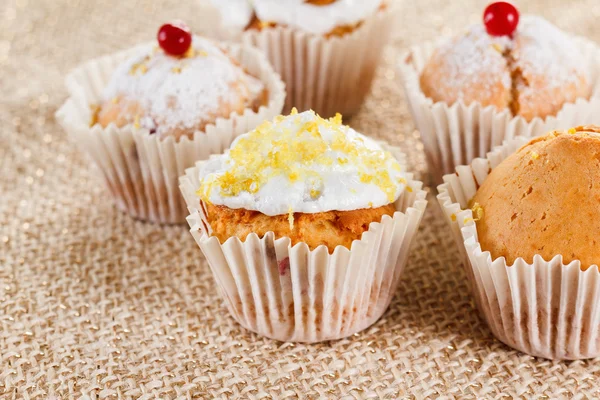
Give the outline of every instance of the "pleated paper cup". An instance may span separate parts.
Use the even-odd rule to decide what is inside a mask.
[[[409,250],[426,207],[426,192],[422,190],[422,183],[413,179],[411,174],[406,174],[410,190],[406,190],[395,203],[396,211],[392,217],[386,215],[380,222],[371,223],[368,231],[352,243],[351,250],[339,245],[331,255],[325,245],[311,251],[304,242],[292,246],[289,237],[275,238],[272,231],[260,238],[252,232],[244,241],[234,237],[221,244],[211,233],[204,207],[196,193],[199,183],[199,173],[202,161],[180,178],[181,189],[191,213],[188,219],[192,234],[208,262],[231,315],[243,327],[260,335],[282,341],[303,342],[309,343],[343,338],[367,328],[379,319],[391,301],[408,258]]]
[[[468,106],[461,102],[450,105],[443,102],[434,102],[423,93],[420,84],[420,75],[431,55],[440,43],[429,43],[413,47],[399,57],[399,68],[407,99],[416,127],[420,132],[429,167],[431,178],[436,184],[441,183],[443,174],[453,173],[457,166],[469,164],[475,157],[483,157],[495,147],[517,136],[534,137],[553,130],[564,130],[573,126],[600,123],[598,112],[600,108],[600,68],[600,47],[585,38],[573,37],[585,58],[580,61],[585,68],[593,89],[590,99],[579,99],[574,103],[567,103],[556,115],[544,119],[536,118],[529,122],[519,116],[513,117],[509,109],[498,111],[492,106],[483,107],[478,103],[472,103]]]
[[[286,113],[294,106],[300,111],[312,109],[324,117],[332,117],[338,112],[347,117],[357,112],[369,91],[384,48],[389,40],[394,23],[400,17],[400,6],[395,2],[368,19],[352,32],[344,35],[327,37],[281,26],[260,30],[237,31],[218,25],[219,17],[209,5],[203,4],[207,14],[202,20],[204,30],[222,39],[235,40],[258,48],[265,53],[275,69],[279,73],[286,84],[287,96],[284,109]]]
[[[249,108],[241,114],[233,113],[227,118],[219,118],[204,130],[195,132],[192,138],[183,135],[178,141],[173,137],[160,138],[146,129],[136,129],[132,124],[119,128],[112,124],[103,129],[100,125],[88,126],[92,116],[91,105],[101,104],[103,91],[116,67],[148,44],[139,47],[93,60],[76,69],[67,76],[66,83],[70,97],[57,113],[56,118],[79,148],[89,155],[99,170],[118,207],[135,218],[161,223],[183,223],[188,213],[183,199],[178,188],[178,178],[198,160],[207,159],[209,155],[224,152],[238,135],[253,129],[265,120],[269,120],[281,113],[285,97],[285,87],[279,76],[273,70],[268,61],[258,50],[242,45],[224,45],[228,52],[252,75],[260,79],[267,87],[269,94],[268,103],[255,111]]]
[[[531,265],[519,257],[513,265],[508,265],[503,257],[492,260],[490,253],[481,249],[472,212],[467,205],[491,170],[511,154],[528,142],[529,138],[517,137],[488,154],[487,158],[476,158],[470,166],[461,166],[456,169],[456,173],[444,176],[444,183],[438,187],[438,200],[446,216],[464,259],[468,277],[480,312],[493,333],[498,339],[509,346],[528,354],[551,359],[582,359],[600,356],[600,273],[596,265],[583,271],[578,260],[565,265],[560,254],[546,262],[540,255],[535,255]]]

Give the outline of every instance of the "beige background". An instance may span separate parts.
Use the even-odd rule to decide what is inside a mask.
[[[80,62],[153,38],[160,23],[177,16],[198,26],[200,17],[193,1],[1,0],[0,7],[0,398],[251,398],[513,398],[592,398],[600,396],[600,365],[597,361],[553,362],[533,358],[507,348],[492,337],[474,309],[450,234],[433,197],[412,252],[411,261],[388,313],[370,329],[346,340],[312,346],[287,344],[267,340],[241,330],[227,314],[196,244],[185,226],[161,227],[134,221],[115,209],[86,159],[67,141],[52,116],[66,96],[62,83],[64,74]],[[398,49],[456,30],[479,20],[484,1],[406,0],[406,11],[369,100],[351,125],[362,131],[405,147],[414,169],[423,170],[423,156],[392,65]],[[600,2],[596,0],[568,1],[522,0],[522,11],[542,14],[562,28],[600,40]]]

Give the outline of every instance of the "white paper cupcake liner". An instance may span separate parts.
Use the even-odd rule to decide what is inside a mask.
[[[162,223],[183,223],[188,213],[178,187],[178,178],[198,160],[207,159],[209,155],[223,152],[237,136],[280,114],[284,103],[285,87],[279,76],[275,73],[266,58],[258,50],[242,45],[224,45],[230,53],[252,75],[264,82],[269,92],[269,101],[256,112],[249,108],[242,114],[232,113],[229,118],[218,118],[215,123],[207,126],[204,132],[196,132],[192,139],[184,136],[178,142],[172,137],[160,138],[149,133],[148,129],[135,129],[132,124],[118,129],[114,124],[104,128],[98,125],[89,127],[91,115],[90,105],[100,104],[103,92],[115,68],[139,50],[136,48],[93,60],[76,69],[65,80],[71,96],[57,113],[56,118],[74,142],[90,156],[101,172],[105,182],[120,209],[139,219]]]
[[[492,260],[489,251],[483,251],[479,243],[472,212],[467,205],[491,170],[531,139],[519,137],[506,142],[503,146],[496,149],[485,158],[476,158],[470,166],[457,167],[456,173],[444,176],[444,183],[438,187],[438,199],[465,260],[465,264],[478,307],[491,330],[498,339],[509,346],[531,355],[552,359],[582,359],[600,356],[600,273],[594,265],[583,272],[579,261],[574,261],[566,265],[562,262],[562,256],[558,255],[548,261],[536,254],[531,265],[519,257],[512,266],[508,266],[504,257]]]
[[[299,243],[292,247],[289,238],[275,238],[272,231],[261,238],[251,233],[244,242],[234,237],[221,244],[216,237],[210,236],[211,230],[199,198],[196,194],[202,161],[180,178],[181,188],[191,213],[188,219],[192,234],[208,262],[229,310],[234,319],[247,329],[267,337],[283,341],[314,342],[343,338],[366,328],[373,324],[387,308],[395,292],[402,272],[406,264],[410,246],[426,207],[426,192],[422,190],[422,183],[413,179],[410,173],[408,181],[412,191],[405,191],[395,204],[397,210],[392,217],[384,216],[380,223],[372,223],[361,239],[353,242],[350,250],[339,245],[331,255],[325,245],[311,251],[305,243]],[[398,149],[389,148],[395,155]]]
[[[357,112],[369,91],[384,48],[390,37],[392,29],[400,14],[400,7],[396,4],[392,4],[365,21],[351,33],[340,36],[324,37],[281,26],[262,30],[236,31],[219,26],[218,13],[206,11],[206,16],[200,20],[205,24],[202,29],[222,39],[233,40],[257,47],[265,53],[275,69],[281,76],[286,85],[287,95],[284,109],[286,113],[294,106],[300,111],[312,109],[324,117],[331,117],[338,112],[347,117]],[[205,3],[204,9],[211,9]]]
[[[399,59],[399,69],[410,110],[417,128],[420,132],[432,180],[436,183],[441,183],[443,174],[453,173],[456,166],[469,164],[475,157],[483,157],[496,146],[517,136],[534,137],[552,130],[561,130],[580,125],[600,123],[600,86],[599,82],[600,72],[600,48],[594,43],[584,38],[573,37],[585,58],[581,62],[585,67],[593,89],[590,100],[579,99],[574,103],[567,103],[556,115],[545,119],[536,118],[530,122],[521,117],[513,117],[510,110],[497,111],[493,106],[483,107],[477,103],[473,103],[468,106],[461,102],[449,105],[443,102],[435,103],[422,92],[420,85],[420,74],[438,44],[430,42],[420,46],[416,46],[401,55]]]

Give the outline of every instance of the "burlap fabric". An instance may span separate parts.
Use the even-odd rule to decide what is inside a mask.
[[[292,398],[598,398],[600,394],[600,364],[594,361],[552,362],[527,356],[497,342],[476,313],[452,238],[435,201],[430,204],[397,295],[383,318],[368,330],[345,340],[308,346],[274,342],[243,331],[228,315],[219,297],[209,271],[186,226],[161,227],[132,220],[113,207],[92,166],[67,140],[52,116],[67,95],[61,80],[68,70],[85,60],[150,39],[161,22],[178,16],[194,23],[195,1],[2,0],[0,8],[0,397],[10,399],[80,398],[91,399],[118,398],[232,398],[239,399]],[[479,19],[484,1],[405,0],[406,11],[372,92],[361,113],[350,122],[355,128],[404,147],[414,170],[425,170],[422,148],[409,116],[393,64],[398,49],[460,28]],[[529,0],[520,5],[523,11],[542,14],[565,29],[600,40],[600,3],[596,0],[567,1]]]

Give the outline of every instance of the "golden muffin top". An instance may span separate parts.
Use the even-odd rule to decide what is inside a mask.
[[[555,131],[532,140],[493,169],[478,190],[471,202],[474,210],[479,218],[476,223],[479,240],[483,251],[490,251],[492,258],[504,257],[510,266],[519,256],[529,263],[533,262],[533,256],[537,254],[548,260],[557,255],[562,255],[565,263],[580,259],[583,269],[600,263],[598,248],[600,240],[600,126],[581,126],[564,131]]]

